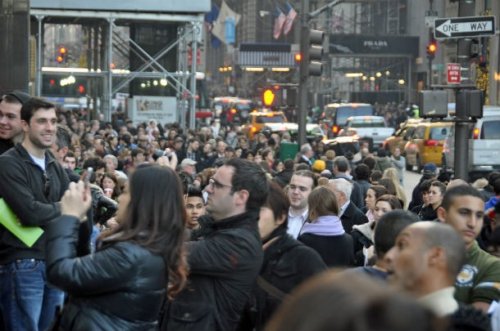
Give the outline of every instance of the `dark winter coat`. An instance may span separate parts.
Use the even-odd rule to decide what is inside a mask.
[[[157,329],[159,312],[165,297],[168,277],[163,258],[132,242],[104,242],[104,246],[94,254],[76,258],[76,246],[78,239],[79,220],[73,217],[64,215],[49,223],[47,230],[47,255],[46,260],[48,281],[68,293],[69,299],[64,308],[60,322],[59,330],[85,331],[92,330],[148,331]]]
[[[166,313],[162,323],[161,330],[177,331],[182,330],[189,330],[198,331],[211,330],[234,331],[238,325],[243,309],[249,298],[262,264],[263,254],[257,224],[260,211],[250,211],[223,220],[206,222],[205,217],[200,219],[200,224],[209,225],[210,228],[199,230],[200,240],[188,242],[188,262],[190,269],[187,287],[166,308]]]
[[[48,151],[45,155],[45,172],[40,168],[32,159],[22,144],[18,144],[0,156],[0,196],[12,210],[24,226],[37,226],[44,229],[48,222],[59,216],[60,212],[59,202],[69,184],[69,180],[65,171]],[[32,247],[28,247],[9,231],[0,225],[0,264],[7,264],[18,259],[45,259],[45,233],[36,241]]]
[[[346,233],[342,235],[332,236],[321,236],[310,233],[306,233],[299,236],[298,240],[318,252],[328,267],[348,267],[354,265],[353,241],[350,235]]]
[[[317,252],[296,240],[286,233],[286,228],[284,231],[275,233],[280,236],[266,248],[264,252],[264,261],[259,276],[286,295],[290,293],[294,288],[310,277],[325,270],[327,268],[321,257]],[[263,287],[258,284],[255,288],[250,302],[246,309],[240,325],[239,331],[248,330],[263,330],[265,325],[284,299],[275,296],[270,293]]]

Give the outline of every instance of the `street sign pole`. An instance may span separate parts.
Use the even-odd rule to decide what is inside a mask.
[[[309,28],[308,24],[309,4],[309,0],[301,0],[300,25],[301,23],[300,32],[300,53],[302,57],[299,68],[299,84],[297,96],[299,98],[298,103],[299,107],[298,120],[298,142],[300,146],[306,142],[306,127],[308,107],[308,84],[309,44]]]
[[[468,166],[469,152],[468,143],[469,139],[468,134],[468,128],[467,117],[468,111],[463,107],[457,107],[455,114],[456,124],[455,122],[454,170],[455,178],[459,178],[468,181]],[[457,57],[461,68],[465,68],[466,76],[461,78],[461,83],[469,84],[471,83],[470,74],[470,63],[469,59],[470,47],[470,39],[459,39],[457,47]],[[465,0],[460,0],[459,5],[459,16],[462,16],[464,20],[470,20],[475,11],[474,2],[471,3]],[[466,21],[450,20],[450,22],[458,22],[463,23]],[[464,31],[459,31],[451,34],[454,36]],[[457,88],[455,96],[460,92]],[[458,27],[462,28],[465,26],[461,25]],[[493,23],[492,29],[494,29],[494,25]]]

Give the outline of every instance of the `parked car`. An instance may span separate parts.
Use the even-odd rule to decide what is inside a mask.
[[[394,129],[387,127],[384,118],[381,116],[351,116],[346,121],[344,128],[339,131],[339,136],[357,136],[361,140],[370,142],[370,150],[377,150],[380,146],[381,148],[383,141],[394,133]]]
[[[496,106],[485,106],[483,109],[483,117],[478,119],[475,123],[470,123],[468,136],[469,144],[469,154],[467,159],[468,165],[469,179],[475,179],[494,170],[500,170],[500,107]],[[443,148],[443,169],[454,171],[455,129],[452,127],[445,141]]]
[[[384,140],[383,144],[383,148],[392,154],[393,154],[396,147],[398,147],[402,153],[406,144],[411,138],[418,124],[422,122],[422,119],[408,119],[407,121],[403,122],[398,130],[392,135]]]
[[[415,165],[419,172],[426,163],[432,162],[439,166],[442,164],[442,153],[445,140],[448,136],[453,123],[449,122],[439,122],[423,121],[417,125],[411,138],[404,147],[404,152],[406,159],[406,164],[407,170],[412,170]]]

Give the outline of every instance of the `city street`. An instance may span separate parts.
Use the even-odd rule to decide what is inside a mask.
[[[417,173],[414,171],[405,171],[404,176],[404,187],[408,202],[411,201],[412,192],[414,188],[417,184],[422,176],[421,174]]]

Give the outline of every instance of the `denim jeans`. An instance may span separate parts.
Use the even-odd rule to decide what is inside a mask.
[[[45,262],[33,259],[22,259],[6,265],[0,265],[0,309],[2,313],[6,330],[15,331],[44,331],[48,329],[54,318],[57,305],[62,307],[63,301],[63,292],[49,285],[46,280]]]

